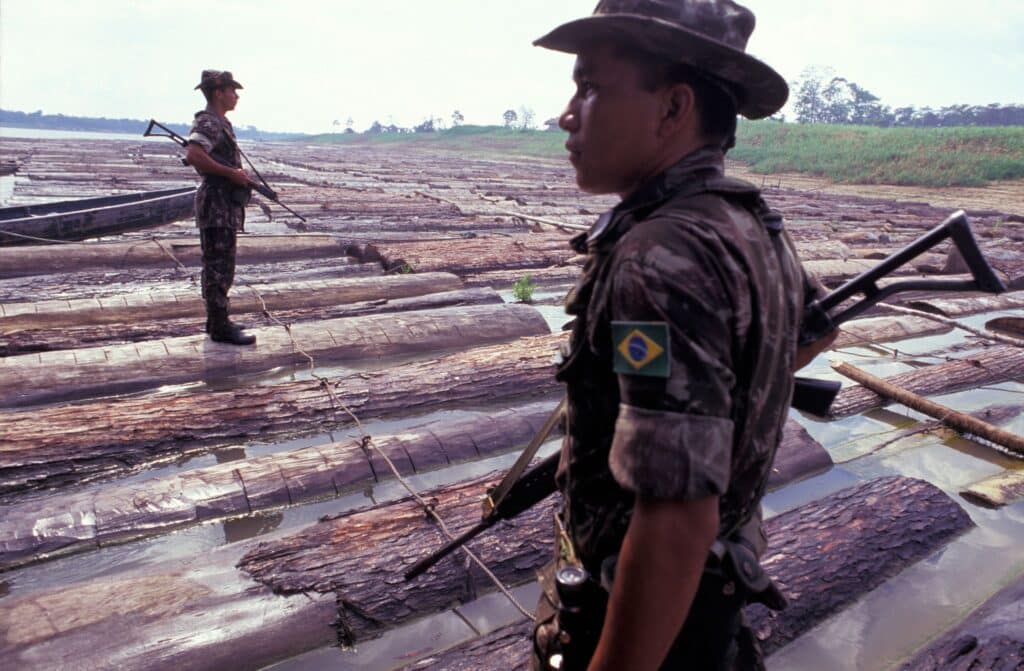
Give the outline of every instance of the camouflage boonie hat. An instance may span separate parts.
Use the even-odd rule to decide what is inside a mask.
[[[735,96],[739,113],[750,119],[764,118],[780,110],[788,98],[789,90],[785,79],[768,65],[746,53],[746,45],[755,25],[755,16],[751,11],[731,0],[600,0],[593,15],[563,24],[533,43],[537,46],[575,54],[588,45],[611,39],[624,40],[651,54],[688,65],[720,81]]]
[[[201,80],[194,90],[205,89],[216,89],[229,86],[236,89],[243,89],[242,85],[234,79],[231,71],[207,70],[203,70],[201,76]]]

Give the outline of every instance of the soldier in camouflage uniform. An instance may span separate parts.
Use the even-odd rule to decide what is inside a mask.
[[[199,229],[203,259],[202,293],[207,309],[206,329],[212,340],[239,345],[255,344],[256,337],[245,333],[228,319],[228,294],[234,279],[237,233],[244,230],[245,207],[251,194],[251,180],[243,169],[232,126],[225,114],[235,108],[238,98],[236,90],[243,88],[228,71],[203,70],[199,86],[207,102],[206,108],[196,113],[190,133],[186,159],[203,177],[195,199],[196,222]]]
[[[755,598],[781,608],[784,602],[756,564],[766,544],[760,526],[760,505],[790,404],[801,310],[814,293],[778,217],[769,210],[754,185],[724,176],[724,154],[734,141],[737,113],[756,120],[774,114],[786,101],[789,87],[773,69],[744,53],[755,16],[730,0],[602,0],[591,17],[564,24],[535,44],[576,55],[576,90],[560,120],[580,188],[590,193],[617,193],[623,201],[572,243],[587,259],[581,279],[567,297],[566,310],[576,319],[557,377],[567,385],[567,424],[557,478],[563,497],[559,562],[581,565],[607,592],[607,605],[584,609],[594,643],[583,643],[577,615],[573,632],[559,626],[557,595],[546,572],[535,635],[534,668],[545,668],[554,653],[564,654],[560,669],[621,670],[762,668],[757,642],[742,621],[741,606]],[[809,358],[826,344],[821,343],[800,354]]]

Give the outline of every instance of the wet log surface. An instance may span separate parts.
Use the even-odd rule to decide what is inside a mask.
[[[748,617],[769,654],[915,562],[922,559],[973,525],[965,512],[942,491],[922,480],[889,477],[854,486],[776,517],[765,523],[770,546],[763,564],[792,603],[783,613],[772,613],[757,604],[748,608]],[[414,501],[403,502],[329,519],[303,533],[258,546],[242,558],[238,567],[279,594],[334,593],[344,631],[357,641],[416,617],[448,608],[494,588],[463,556],[446,559],[411,584],[403,582],[402,573],[429,548],[438,547],[446,540]],[[551,559],[551,517],[555,504],[554,497],[479,537],[469,545],[506,585],[532,580],[537,569]],[[465,529],[479,518],[479,497],[494,480],[487,478],[428,494],[454,534]],[[518,668],[503,659],[494,669]]]
[[[212,341],[205,334],[137,343],[0,358],[0,406],[10,407],[148,389],[170,384],[210,380],[309,362],[295,343],[320,363],[372,359],[468,347],[550,331],[540,312],[522,305],[484,305],[364,316],[293,325],[289,330],[279,326],[251,329],[258,342],[246,348]]]
[[[1018,501],[1024,499],[1024,468],[1009,470],[974,483],[959,492],[966,499],[974,503],[990,508],[999,508]]]
[[[191,335],[202,332],[204,327],[204,316],[187,318],[19,331],[0,335],[0,357],[35,352],[72,349],[129,342],[138,342]],[[451,307],[504,303],[502,297],[491,288],[475,288],[450,291],[445,291],[406,298],[382,299],[303,309],[276,309],[272,311],[273,318],[285,324],[292,324],[302,321],[327,320],[388,313],[429,310]],[[232,321],[248,326],[273,326],[274,322],[253,305],[254,311],[245,317],[245,311],[239,309],[232,300]],[[247,293],[243,288],[240,293]]]
[[[18,411],[0,411],[0,503],[9,503],[24,492],[124,474],[151,463],[198,451],[219,443],[257,437],[303,433],[350,424],[351,418],[333,405],[330,397],[315,380],[221,391],[181,391],[119,400],[116,414],[105,401]],[[427,361],[408,363],[381,370],[329,377],[338,400],[360,417],[423,413],[436,408],[485,404],[513,398],[552,394],[561,387],[553,378],[553,357],[563,339],[559,334],[519,339],[511,343],[477,348]]]
[[[908,307],[949,317],[956,317],[984,312],[1019,309],[1024,308],[1024,292],[1013,292],[995,296],[987,295],[953,298],[935,298],[919,301],[910,301],[905,305]]]
[[[57,246],[27,246],[8,249],[0,259],[0,278],[47,274],[86,269],[120,269],[138,266],[158,266],[177,267],[170,255],[187,266],[198,266],[201,261],[200,243],[198,237],[192,238],[162,240],[158,243],[148,240],[140,240],[132,242],[70,244]],[[239,236],[237,261],[240,265],[259,260],[283,260],[313,257],[344,257],[344,249],[334,237],[319,235],[290,235],[286,236]]]
[[[999,592],[974,612],[961,624],[938,640],[901,667],[901,671],[1018,671],[1024,668],[1024,577]]]
[[[951,393],[1003,381],[1024,379],[1024,349],[1013,347],[995,347],[959,360],[926,367],[910,372],[888,377],[885,381],[920,395],[929,396]],[[843,417],[886,405],[890,401],[861,386],[852,386],[842,389],[829,411],[832,417]]]
[[[362,301],[387,300],[462,289],[462,282],[454,275],[443,273],[425,273],[362,278],[353,278],[236,286],[231,295],[231,309],[234,314],[260,311],[320,307]],[[158,320],[205,315],[205,304],[198,291],[172,292],[135,293],[97,299],[0,304],[0,338],[17,331],[50,328]]]

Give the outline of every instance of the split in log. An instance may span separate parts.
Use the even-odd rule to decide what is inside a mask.
[[[170,384],[212,380],[245,373],[263,372],[279,366],[307,363],[306,357],[296,349],[296,343],[321,365],[330,362],[393,357],[482,344],[550,331],[542,315],[533,308],[519,305],[485,305],[367,316],[293,325],[290,331],[278,326],[252,329],[258,343],[250,348],[212,342],[204,335],[122,345],[0,358],[0,406],[9,407],[142,390]]]
[[[747,609],[754,630],[760,634],[766,653],[777,649],[973,526],[967,514],[941,490],[921,480],[892,477],[857,485],[773,518],[765,524],[770,546],[763,564],[792,603],[785,611],[775,614],[756,604]],[[402,573],[429,548],[436,548],[445,540],[415,502],[408,500],[327,520],[299,534],[259,545],[242,558],[239,567],[278,593],[334,593],[345,632],[356,640],[373,636],[402,622],[455,606],[494,588],[473,565],[467,565],[461,557],[447,558],[411,584],[403,581]],[[553,496],[522,515],[480,536],[469,545],[503,582],[515,584],[532,580],[537,569],[551,559],[551,517],[556,504]],[[479,519],[479,497],[494,480],[486,478],[426,494],[455,534]],[[509,660],[499,660],[494,669],[519,668]]]
[[[1024,579],[1018,579],[1015,583],[999,592],[974,612],[961,624],[924,650],[914,656],[912,660],[901,667],[901,671],[1019,671],[1024,668]]]
[[[972,484],[960,492],[965,499],[989,508],[999,508],[1014,502],[1024,499],[1024,470],[1017,469],[1003,472]]]
[[[171,267],[176,266],[168,251],[183,264],[195,266],[202,262],[199,238],[163,238],[158,243],[150,240],[110,243],[82,243],[53,246],[36,246],[13,248],[0,257],[0,278],[68,272],[93,268],[119,269],[155,265]],[[345,256],[344,249],[335,238],[328,235],[287,235],[239,236],[237,246],[237,261],[239,265],[258,261],[296,259],[315,257]]]
[[[961,360],[947,362],[886,378],[889,383],[920,395],[938,395],[952,393],[989,384],[1024,378],[1024,350],[1013,347],[994,347]],[[844,417],[887,405],[889,400],[862,386],[853,386],[842,389],[830,409],[831,417]]]
[[[282,283],[236,287],[230,300],[233,314],[259,312],[265,308],[272,311],[329,306],[361,301],[388,300],[461,289],[463,283],[454,275],[442,273],[429,273]],[[205,315],[205,304],[197,290],[185,293],[156,292],[144,294],[131,294],[99,299],[84,299],[27,303],[0,304],[0,337],[18,330],[23,330],[158,320]]]
[[[202,319],[198,317],[178,319],[22,331],[0,337],[0,357],[37,352],[72,349],[128,342],[136,342],[191,335],[201,332],[203,327]],[[503,297],[488,287],[434,293],[406,298],[384,299],[314,308],[273,310],[273,317],[282,323],[291,324],[302,321],[339,319],[368,315],[412,311],[433,310],[449,307],[504,303]],[[274,323],[262,315],[252,317],[267,325]],[[237,321],[239,311],[233,298],[232,311]]]
[[[332,405],[331,399],[318,382],[309,380],[225,391],[176,391],[121,399],[114,405],[106,401],[14,411],[0,411],[0,504],[10,503],[22,493],[126,473],[135,468],[197,452],[216,444],[323,430],[350,424],[352,418]],[[522,338],[509,343],[471,349],[437,359],[329,378],[338,400],[362,418],[421,413],[448,407],[489,404],[505,400],[553,394],[561,388],[554,378],[553,357],[564,338],[563,334]]]
[[[872,375],[844,362],[833,367],[839,374],[852,379],[873,392],[898,402],[910,408],[934,418],[959,431],[985,439],[1019,456],[1024,458],[1024,438],[986,422],[924,398],[897,385]]]

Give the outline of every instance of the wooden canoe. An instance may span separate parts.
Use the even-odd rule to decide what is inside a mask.
[[[191,217],[194,210],[195,186],[181,188],[25,206],[17,206],[0,209],[0,246],[44,243],[49,240],[74,241],[154,227]]]

